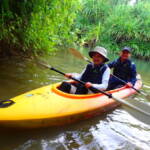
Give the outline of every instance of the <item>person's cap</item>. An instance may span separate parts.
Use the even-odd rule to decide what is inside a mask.
[[[107,56],[107,50],[105,48],[98,46],[97,45],[94,49],[89,52],[89,57],[90,55],[91,59],[94,53],[98,53],[104,57],[105,58],[105,62],[109,61],[109,58]]]
[[[133,50],[129,47],[124,47],[120,50],[123,51],[128,51],[130,54],[132,51]]]

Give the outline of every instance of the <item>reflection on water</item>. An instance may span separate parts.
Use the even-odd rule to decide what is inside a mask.
[[[0,144],[1,150],[76,150],[74,149],[81,150],[150,150],[150,126],[147,125],[137,120],[126,111],[121,108],[119,108],[109,113],[99,116],[92,119],[78,122],[75,124],[68,125],[63,127],[56,127],[41,129],[31,130],[27,130],[11,131],[0,129]],[[0,62],[0,99],[4,99],[8,98],[13,97],[27,91],[49,84],[66,80],[64,77],[54,72],[36,65],[36,63],[32,60],[27,61],[25,62],[21,60],[10,60],[6,62]],[[86,62],[77,59],[72,56],[67,52],[59,52],[54,56],[48,56],[44,57],[45,61],[64,72],[79,72],[83,69],[86,64]],[[144,84],[143,90],[146,94],[150,94],[150,82],[149,78],[150,74],[149,65],[147,62],[135,60],[137,67],[138,72],[142,75],[143,80]],[[142,95],[136,95],[129,98],[129,99],[135,99],[146,103],[150,103],[150,99]]]

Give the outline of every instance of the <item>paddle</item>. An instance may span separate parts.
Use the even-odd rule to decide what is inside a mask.
[[[131,108],[137,112],[135,113],[136,115],[138,111],[141,115],[139,119],[138,117],[140,116],[136,116],[137,119],[143,121],[148,124],[150,124],[150,106],[144,103],[143,103],[136,101],[136,105],[135,105],[132,104],[120,98],[118,98],[111,94],[107,92],[102,91],[93,87],[89,88],[95,90],[96,90],[101,93],[109,97],[110,98],[111,98],[122,104]],[[64,73],[49,65],[41,62],[38,62],[38,63],[47,68],[65,76],[65,73]],[[85,82],[84,82],[80,80],[74,79],[76,78],[71,77],[71,79],[76,81],[84,85],[85,85]],[[132,116],[134,114],[133,112]],[[135,102],[133,103],[135,104]]]
[[[79,51],[74,48],[69,48],[69,52],[75,56],[81,59],[86,60],[86,61],[91,63],[91,61],[87,58],[82,55]],[[140,91],[132,86],[131,88],[135,90],[135,91],[144,95],[145,96],[147,96],[144,92]],[[110,74],[120,81],[125,84],[126,84],[128,83],[123,80],[112,74]]]

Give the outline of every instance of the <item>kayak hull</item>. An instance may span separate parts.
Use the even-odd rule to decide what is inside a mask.
[[[106,96],[102,94],[76,95],[64,93],[57,89],[60,83],[56,83],[51,85],[45,86],[41,88],[33,90],[13,98],[11,100],[16,102],[8,107],[0,108],[0,127],[27,128],[37,128],[53,126],[59,126],[76,122],[77,121],[91,118],[98,115],[105,113],[114,109],[121,104],[116,101],[112,99],[110,99]],[[115,97],[121,98],[125,98],[137,92],[133,89],[125,87],[124,87],[110,91]],[[135,83],[135,88],[140,89],[142,85],[142,81],[140,79]]]

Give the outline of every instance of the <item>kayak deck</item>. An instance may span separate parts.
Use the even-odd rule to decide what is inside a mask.
[[[35,128],[53,126],[57,126],[71,123],[92,117],[114,109],[121,104],[112,99],[110,99],[106,96],[102,94],[98,93],[99,94],[80,95],[68,94],[58,90],[57,86],[58,87],[60,83],[56,83],[56,84],[45,86],[41,88],[33,90],[23,94],[11,99],[16,103],[6,108],[0,108],[0,126],[20,128]],[[115,97],[124,98],[136,93],[135,89],[128,88],[124,86],[124,87],[110,91]],[[141,80],[138,80],[135,85],[135,88],[140,89],[142,85]]]

